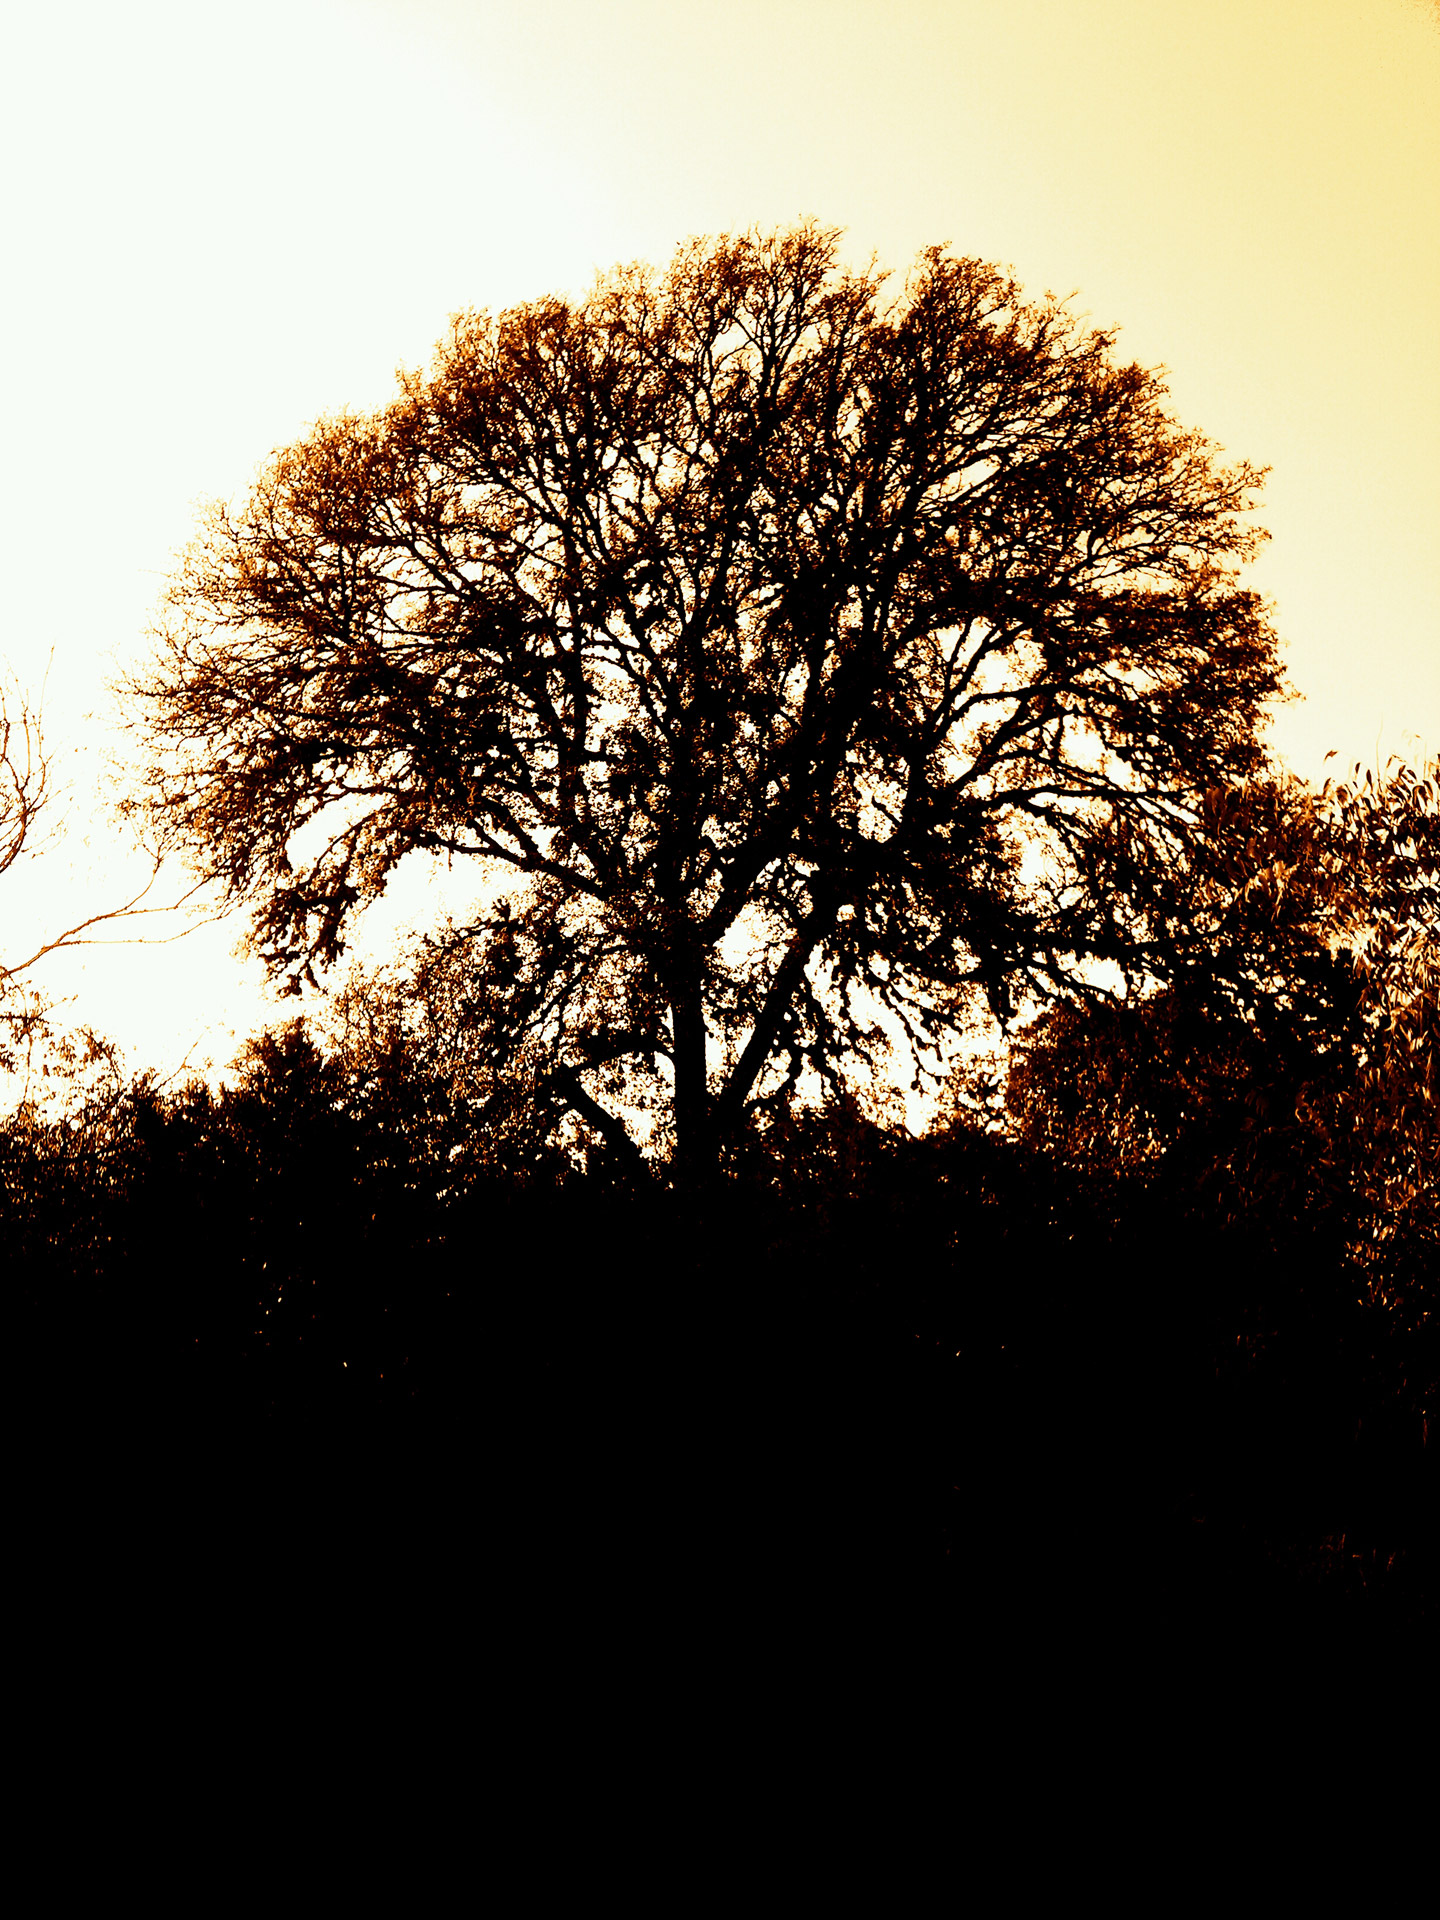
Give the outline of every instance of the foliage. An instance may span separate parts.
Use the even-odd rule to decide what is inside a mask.
[[[1093,990],[1095,961],[1137,978],[1158,960],[1136,890],[1111,885],[1117,847],[1137,872],[1164,870],[1191,842],[1199,796],[1256,768],[1256,718],[1279,685],[1272,632],[1236,572],[1259,538],[1243,522],[1258,479],[1169,417],[1160,376],[1112,359],[1112,335],[1087,331],[1054,301],[1031,302],[996,268],[931,249],[888,303],[882,273],[841,270],[832,232],[808,228],[683,247],[664,275],[633,267],[601,280],[588,298],[458,317],[428,376],[405,375],[397,401],[374,418],[333,417],[271,461],[242,507],[215,506],[173,583],[156,661],[132,686],[148,744],[148,817],[213,882],[253,907],[259,950],[295,983],[340,954],[349,922],[411,852],[470,857],[507,892],[452,937],[470,952],[496,1042],[549,1067],[548,1091],[621,1150],[624,1135],[606,1079],[621,1073],[625,1104],[667,1108],[680,1161],[702,1167],[756,1107],[783,1105],[810,1078],[834,1090],[888,1071],[895,1035],[927,1072],[978,994],[1002,1020],[1024,999]]]
[[[411,1152],[422,1152],[433,1167],[447,1169],[459,1185],[483,1172],[520,1180],[540,1174],[561,1178],[570,1161],[556,1139],[563,1131],[564,1107],[553,1091],[551,1066],[534,1043],[516,1045],[503,1028],[503,1009],[493,1006],[465,942],[422,942],[411,963],[369,970],[353,968],[316,1017],[315,1031],[341,1070],[353,1110],[403,1135]]]
[[[152,1422],[234,1445],[270,1417],[307,1427],[424,1395],[445,1355],[434,1328],[446,1309],[451,1284],[439,1233],[443,1209],[421,1139],[410,1139],[395,1116],[358,1111],[343,1063],[323,1055],[298,1024],[250,1044],[233,1086],[161,1088],[144,1076],[53,1119],[23,1106],[0,1127],[0,1209],[31,1386],[37,1401],[71,1408],[76,1425],[109,1418],[133,1438]]]
[[[1325,1286],[1381,1309],[1395,1388],[1433,1420],[1437,1390],[1435,1277],[1440,1271],[1440,1117],[1436,1106],[1437,984],[1440,956],[1440,784],[1434,764],[1420,772],[1392,764],[1392,771],[1315,791],[1290,778],[1214,795],[1206,809],[1208,841],[1193,869],[1173,877],[1192,924],[1187,963],[1165,990],[1124,1005],[1060,1008],[1026,1035],[1014,1055],[1006,1095],[1010,1120],[1022,1138],[1079,1168],[1092,1186],[1111,1185],[1121,1206],[1138,1183],[1165,1192],[1176,1217],[1260,1238],[1274,1259],[1295,1265],[1297,1290]]]

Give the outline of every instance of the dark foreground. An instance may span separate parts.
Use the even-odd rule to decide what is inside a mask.
[[[6,1140],[6,1230],[21,1517],[39,1566],[86,1567],[97,1582],[134,1580],[137,1552],[177,1569],[193,1606],[217,1583],[263,1576],[282,1606],[307,1566],[339,1554],[362,1585],[460,1591],[521,1621],[623,1619],[632,1640],[702,1612],[736,1623],[880,1602],[945,1635],[1164,1641],[1176,1649],[1362,1633],[1407,1638],[1432,1619],[1436,1579],[1434,1449],[1425,1444],[1426,1352],[1361,1304],[1319,1221],[1220,1230],[1161,1191],[1089,1196],[1010,1142],[966,1130],[914,1144],[835,1116],[792,1133],[781,1162],[759,1154],[704,1203],[591,1172],[469,1170],[454,1178],[346,1116],[299,1070],[255,1098],[140,1100],[104,1155],[12,1129]]]

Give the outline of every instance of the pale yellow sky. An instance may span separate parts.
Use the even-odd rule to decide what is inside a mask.
[[[1012,265],[1029,290],[1066,292],[1135,359],[1169,367],[1176,412],[1239,456],[1272,466],[1262,519],[1274,536],[1252,578],[1274,601],[1300,703],[1278,716],[1275,743],[1312,778],[1332,747],[1342,762],[1440,745],[1440,10],[1426,0],[629,0],[129,0],[11,8],[0,131],[5,175],[4,620],[0,657],[33,689],[54,652],[46,703],[52,743],[71,783],[70,835],[28,873],[6,875],[0,954],[11,960],[71,912],[115,898],[129,870],[90,798],[107,746],[104,681],[140,649],[146,617],[201,496],[239,492],[257,463],[322,409],[384,401],[397,363],[423,361],[451,310],[585,287],[596,268],[636,256],[662,260],[688,234],[815,216],[847,228],[849,252],[902,267],[931,240]],[[94,949],[49,963],[40,980],[148,1063],[225,1057],[267,1011],[253,974],[229,959],[235,926],[157,950]],[[424,890],[413,886],[388,919],[424,915]]]

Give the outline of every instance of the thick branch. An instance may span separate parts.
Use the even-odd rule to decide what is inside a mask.
[[[797,932],[771,984],[750,1037],[714,1107],[713,1128],[716,1139],[722,1139],[737,1128],[747,1100],[776,1043],[784,1016],[793,1000],[815,948],[834,924],[840,900],[822,893]]]
[[[566,1065],[557,1069],[551,1077],[551,1084],[571,1109],[599,1134],[618,1159],[633,1171],[648,1178],[650,1174],[648,1163],[622,1123],[594,1100],[582,1086],[576,1067]]]

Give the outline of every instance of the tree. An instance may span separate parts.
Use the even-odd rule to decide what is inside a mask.
[[[1440,765],[1404,766],[1315,790],[1294,777],[1271,777],[1207,796],[1194,855],[1171,868],[1163,917],[1186,930],[1164,990],[1104,1008],[1057,1007],[1012,1049],[1007,1092],[1008,1120],[1023,1139],[1103,1182],[1161,1179],[1178,1202],[1272,1242],[1327,1234],[1345,1266],[1347,1292],[1364,1293],[1405,1340],[1434,1319],[1434,1276],[1440,1269],[1440,1107],[1436,1098],[1440,1044]]]
[[[1160,375],[1112,359],[1113,336],[1085,329],[1054,299],[1030,303],[998,268],[929,249],[897,298],[883,299],[884,274],[838,267],[834,232],[806,228],[684,246],[663,275],[635,266],[600,280],[587,298],[456,317],[428,375],[403,374],[397,400],[374,417],[332,417],[270,461],[243,507],[213,506],[171,585],[153,662],[130,682],[146,747],[143,804],[163,838],[253,914],[258,951],[295,986],[341,954],[348,924],[409,853],[474,857],[510,891],[443,937],[463,949],[493,1048],[544,1052],[552,1092],[621,1149],[628,1138],[610,1095],[659,1102],[684,1178],[700,1178],[750,1116],[786,1103],[811,1074],[830,1086],[884,1069],[897,1034],[920,1075],[977,994],[1004,1020],[1023,999],[1086,992],[1157,963],[1144,906],[1109,886],[1119,843],[1132,870],[1162,868],[1192,836],[1199,796],[1257,766],[1256,719],[1280,682],[1265,609],[1236,577],[1259,537],[1244,522],[1259,475],[1172,421]]]
[[[49,783],[49,770],[38,717],[22,697],[15,719],[11,717],[4,689],[0,686],[0,875],[8,871],[33,839],[34,826],[46,802]]]
[[[1105,1274],[1103,1358],[1122,1358],[1129,1385],[1111,1392],[1158,1463],[1177,1513],[1240,1529],[1326,1586],[1343,1577],[1402,1608],[1434,1594],[1434,1426],[1440,1406],[1440,1222],[1437,986],[1440,982],[1440,768],[1433,761],[1314,788],[1290,776],[1271,776],[1209,797],[1193,859],[1172,869],[1170,911],[1187,926],[1181,961],[1163,987],[1122,1004],[1056,1007],[1017,1036],[991,1129],[1028,1160],[1031,1186],[1068,1185],[1065,1228]]]
[[[50,775],[38,715],[22,695],[13,719],[4,687],[0,685],[0,875],[6,874],[27,851],[34,852],[35,829],[49,796]],[[36,996],[24,992],[17,981],[17,970],[0,963],[0,1071],[11,1072],[40,1033],[43,1022],[42,1007]]]
[[[193,887],[179,899],[162,906],[145,904],[159,875],[161,859],[155,855],[149,879],[127,902],[87,915],[70,926],[44,936],[28,953],[0,955],[0,1075],[18,1077],[24,1105],[39,1078],[51,1080],[51,1093],[63,1088],[68,1096],[83,1101],[87,1079],[96,1078],[113,1093],[119,1084],[118,1054],[114,1046],[85,1025],[73,1031],[55,1028],[48,999],[26,976],[49,955],[66,948],[100,943],[93,931],[177,912],[199,890]],[[61,836],[39,832],[55,797],[51,755],[47,746],[41,711],[43,700],[0,685],[0,877]]]

